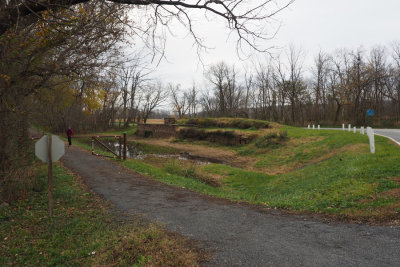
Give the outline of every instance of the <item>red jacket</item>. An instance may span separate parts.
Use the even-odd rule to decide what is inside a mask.
[[[70,136],[74,135],[74,133],[72,129],[68,129],[67,132],[66,131],[68,137],[72,137]]]

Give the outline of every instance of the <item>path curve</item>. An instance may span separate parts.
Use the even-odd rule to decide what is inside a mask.
[[[152,221],[163,224],[169,230],[174,231],[198,241],[208,250],[216,253],[210,266],[400,266],[400,227],[371,226],[352,224],[327,224],[312,220],[304,216],[286,215],[265,211],[243,204],[239,204],[204,196],[185,189],[169,186],[138,175],[110,161],[94,156],[77,148],[71,147],[67,151],[62,161],[66,167],[79,174],[93,191],[114,203],[117,209],[136,215],[142,214]]]
[[[400,144],[400,129],[374,129],[374,133],[382,136],[387,137],[398,144],[399,146]]]

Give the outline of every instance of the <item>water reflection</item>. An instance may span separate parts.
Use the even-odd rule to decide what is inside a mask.
[[[223,163],[223,162],[215,159],[207,158],[198,156],[185,152],[173,154],[161,154],[147,153],[140,148],[140,144],[135,142],[129,141],[131,142],[127,142],[127,158],[138,159],[144,159],[149,156],[163,158],[171,158],[181,160],[188,160],[196,163],[201,165],[205,164],[216,163]],[[102,139],[101,142],[106,145],[111,149],[119,156],[120,146],[119,141],[114,139]],[[107,151],[103,147],[96,143],[95,144],[95,150]],[[91,145],[91,140],[80,140],[81,142],[86,144]],[[123,147],[121,147],[121,151],[123,154]]]

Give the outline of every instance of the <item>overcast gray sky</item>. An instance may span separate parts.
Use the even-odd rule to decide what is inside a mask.
[[[281,24],[281,28],[273,40],[268,41],[267,46],[287,48],[291,43],[305,51],[305,62],[306,68],[311,66],[314,56],[321,50],[331,53],[340,48],[356,49],[362,47],[367,50],[376,45],[388,45],[394,41],[400,41],[399,31],[400,21],[400,0],[297,0],[290,6],[275,17]],[[203,66],[199,62],[195,47],[192,46],[193,40],[185,36],[179,28],[175,31],[176,37],[169,36],[167,41],[166,54],[168,60],[163,60],[153,75],[166,83],[170,82],[181,84],[183,88],[190,87],[193,80],[201,86],[203,82]],[[213,48],[202,54],[203,62],[207,65],[223,61],[238,67],[251,64],[251,60],[243,61],[236,54],[236,43],[235,36],[228,37],[228,32],[224,27],[224,23],[220,20],[209,22],[199,19],[197,23],[200,34],[204,36],[206,45]],[[259,59],[264,56],[254,52],[253,57]],[[273,50],[276,54],[279,50]]]

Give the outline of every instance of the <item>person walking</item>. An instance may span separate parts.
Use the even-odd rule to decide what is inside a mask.
[[[74,133],[71,127],[68,127],[67,131],[66,132],[68,139],[69,146],[73,145],[72,144],[72,137],[74,134]]]

